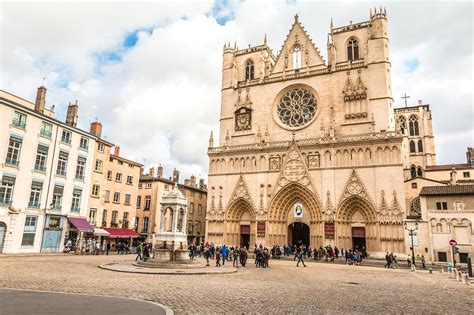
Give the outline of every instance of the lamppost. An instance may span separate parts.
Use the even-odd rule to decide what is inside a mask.
[[[411,236],[411,242],[412,260],[413,265],[416,269],[415,260],[414,245],[414,241],[413,237],[417,234],[415,232],[417,231],[418,227],[417,221],[415,224],[415,228],[412,229],[408,228],[406,221],[404,224],[405,230],[407,230],[409,233],[410,238]]]

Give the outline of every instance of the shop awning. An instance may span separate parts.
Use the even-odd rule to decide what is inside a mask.
[[[123,238],[138,237],[139,235],[138,233],[131,229],[119,228],[102,228],[109,233],[111,238]]]
[[[94,230],[93,227],[89,224],[85,218],[73,217],[67,217],[68,221],[78,230],[82,232],[87,232],[91,233],[95,231]]]
[[[111,234],[103,229],[99,228],[98,228],[94,228],[94,235],[99,236],[108,236]]]

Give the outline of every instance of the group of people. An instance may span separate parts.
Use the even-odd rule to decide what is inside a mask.
[[[108,255],[111,248],[111,245],[109,241],[102,241],[102,244],[98,239],[90,238],[86,238],[84,239],[76,239],[78,240],[68,239],[68,240],[63,251],[66,253],[71,252],[79,254],[99,255],[102,254]],[[124,244],[119,247],[119,253],[129,253],[128,244]]]
[[[144,243],[140,242],[136,248],[136,256],[135,261],[141,260],[142,261],[146,261],[150,258],[150,254],[152,251],[152,244],[150,243]]]

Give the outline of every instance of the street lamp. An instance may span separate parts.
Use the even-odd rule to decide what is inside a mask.
[[[406,221],[404,224],[405,230],[409,231],[409,235],[411,238],[411,242],[412,260],[413,265],[416,269],[415,261],[414,246],[414,241],[413,237],[416,235],[415,230],[416,232],[418,228],[418,224],[416,221],[415,226],[416,227],[412,229],[408,228]]]

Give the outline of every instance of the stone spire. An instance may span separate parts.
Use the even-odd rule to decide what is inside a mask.
[[[210,132],[209,144],[209,148],[213,148],[214,146],[213,131]]]

